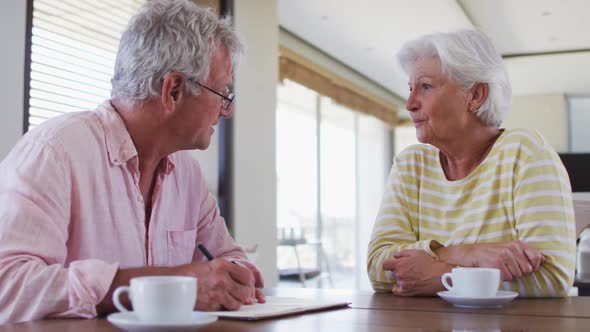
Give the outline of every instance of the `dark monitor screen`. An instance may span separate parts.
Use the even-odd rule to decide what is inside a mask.
[[[573,193],[574,192],[590,192],[590,154],[580,153],[560,153],[559,155],[569,175]]]

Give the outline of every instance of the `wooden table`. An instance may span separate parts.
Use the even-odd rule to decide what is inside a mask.
[[[517,299],[503,309],[465,309],[455,308],[438,298],[399,298],[389,294],[375,294],[368,292],[289,289],[275,289],[267,293],[284,296],[295,295],[311,298],[348,300],[352,302],[351,308],[327,311],[256,322],[249,322],[221,320],[198,330],[203,332],[212,331],[335,331],[339,332],[358,331],[434,331],[475,330],[498,331],[506,330],[557,331],[588,331],[590,327],[590,297],[578,297],[563,299]],[[62,320],[46,320],[0,326],[0,331],[28,332],[37,331],[119,331],[104,319],[86,320],[79,319]]]
[[[458,313],[485,314],[540,316],[569,317],[590,318],[590,298],[582,297],[573,297],[549,299],[522,299],[518,298],[507,304],[501,308],[483,309],[458,308],[451,305],[439,297],[426,297],[422,298],[410,297],[396,297],[388,293],[375,293],[371,291],[362,292],[349,290],[325,290],[284,288],[266,291],[268,294],[289,297],[302,297],[332,300],[339,300],[346,299],[352,303],[351,307],[358,309],[370,309],[403,311],[407,310],[414,311]]]

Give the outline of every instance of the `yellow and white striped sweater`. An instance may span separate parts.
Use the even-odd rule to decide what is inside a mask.
[[[551,297],[566,296],[573,282],[575,266],[575,225],[569,178],[558,156],[539,134],[517,128],[517,130],[504,130],[482,163],[465,178],[455,181],[448,181],[440,165],[438,148],[428,145],[414,145],[403,151],[395,158],[378,216],[374,226],[368,250],[368,273],[374,289],[378,291],[390,291],[396,281],[382,269],[383,261],[399,251],[407,249],[423,249],[436,258],[430,246],[432,240],[446,246],[464,244],[521,240],[542,251],[547,261],[535,272],[513,281],[503,283],[504,290],[513,290],[526,297]]]

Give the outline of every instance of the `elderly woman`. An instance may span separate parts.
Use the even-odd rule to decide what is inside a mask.
[[[414,145],[401,152],[395,159],[369,245],[368,272],[375,291],[390,291],[399,296],[430,295],[442,290],[441,275],[456,266],[471,267],[492,267],[500,269],[504,289],[515,291],[525,297],[553,297],[566,296],[572,284],[575,264],[575,235],[571,191],[568,176],[558,156],[539,134],[520,129],[508,130],[499,127],[509,108],[511,89],[502,59],[487,37],[475,30],[427,35],[406,43],[398,54],[399,63],[409,75],[409,96],[406,107],[416,128],[418,141],[426,144]]]

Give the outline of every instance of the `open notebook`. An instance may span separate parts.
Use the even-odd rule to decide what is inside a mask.
[[[243,320],[256,320],[272,318],[296,314],[316,311],[349,306],[351,302],[331,301],[319,301],[307,299],[284,297],[267,296],[267,302],[262,304],[258,303],[251,305],[244,305],[237,311],[224,311],[210,312],[208,313],[216,315],[220,318]]]

